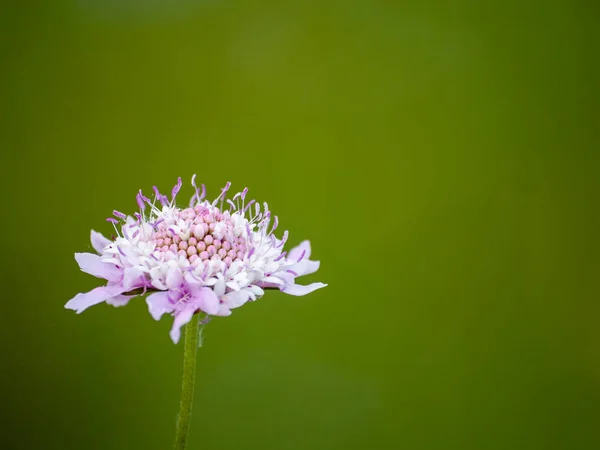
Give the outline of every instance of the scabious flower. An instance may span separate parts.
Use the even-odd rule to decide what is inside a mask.
[[[301,285],[295,283],[297,277],[315,272],[319,267],[319,261],[309,260],[311,250],[309,241],[305,241],[288,252],[282,251],[289,234],[286,230],[280,240],[274,234],[278,224],[277,216],[272,216],[266,202],[262,206],[253,200],[246,202],[247,188],[227,200],[230,182],[223,188],[220,195],[212,202],[205,200],[206,187],[197,188],[194,175],[192,182],[195,192],[186,208],[177,208],[175,201],[182,184],[180,177],[172,191],[170,200],[154,186],[154,200],[145,197],[140,189],[136,199],[140,210],[130,217],[116,210],[108,221],[113,223],[118,236],[111,241],[96,231],[91,230],[91,244],[98,254],[76,252],[75,257],[82,271],[107,280],[107,285],[77,295],[64,306],[79,313],[91,306],[103,302],[116,306],[124,306],[135,296],[149,294],[146,299],[151,316],[158,321],[163,314],[172,314],[174,321],[170,335],[175,344],[180,340],[181,327],[189,322],[194,314],[201,311],[208,315],[227,316],[231,314],[231,310],[263,296],[265,289],[277,289],[290,295],[301,296],[327,285],[320,283]]]

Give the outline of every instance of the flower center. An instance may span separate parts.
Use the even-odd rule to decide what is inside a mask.
[[[156,249],[166,260],[186,257],[190,263],[207,262],[217,259],[221,260],[229,266],[232,262],[243,259],[248,248],[246,240],[243,236],[236,237],[234,231],[234,224],[229,212],[222,213],[217,207],[199,205],[181,210],[174,210],[172,219],[157,222],[151,239],[156,245]]]

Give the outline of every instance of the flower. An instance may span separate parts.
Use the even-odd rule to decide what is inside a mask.
[[[246,202],[247,188],[234,195],[232,199],[225,199],[231,183],[227,183],[213,203],[205,200],[205,186],[196,187],[194,174],[191,181],[195,191],[186,209],[178,208],[174,202],[182,185],[181,177],[171,192],[171,201],[154,186],[154,200],[145,197],[140,189],[136,197],[139,210],[131,217],[115,210],[108,221],[113,223],[118,236],[111,241],[96,231],[91,230],[91,244],[98,254],[76,253],[75,258],[82,271],[107,280],[107,284],[76,296],[64,306],[80,313],[89,307],[104,302],[116,306],[126,305],[132,297],[149,294],[146,299],[151,316],[158,321],[163,314],[171,314],[175,318],[170,335],[175,344],[180,340],[181,327],[189,322],[194,314],[201,311],[208,315],[227,316],[231,314],[231,310],[263,296],[265,289],[277,289],[290,295],[301,296],[327,285],[322,283],[296,285],[295,278],[318,271],[319,261],[310,261],[311,246],[308,240],[288,252],[282,251],[289,234],[286,230],[280,240],[273,235],[278,225],[277,216],[272,216],[267,203],[262,206],[253,200]]]

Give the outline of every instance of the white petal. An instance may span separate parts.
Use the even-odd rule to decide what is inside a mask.
[[[230,289],[234,291],[239,291],[240,289],[240,287],[238,283],[234,281],[230,281],[226,283],[226,286]]]
[[[285,288],[281,289],[284,293],[296,296],[302,296],[310,293],[316,290],[327,286],[327,284],[321,283],[313,283],[306,286],[294,284],[286,286]]]
[[[225,294],[226,288],[225,280],[221,277],[219,277],[213,288],[215,293],[218,297],[220,297]],[[222,274],[217,274],[220,275]]]
[[[166,278],[166,284],[168,289],[176,289],[180,288],[184,280],[180,270],[177,268],[171,268],[168,272]]]
[[[246,290],[242,290],[235,292],[231,292],[224,296],[225,301],[230,309],[233,309],[241,306],[247,302],[250,296],[250,292]]]
[[[285,283],[281,278],[273,276],[270,276],[263,278],[261,281],[265,283],[271,283],[279,285],[284,285]]]

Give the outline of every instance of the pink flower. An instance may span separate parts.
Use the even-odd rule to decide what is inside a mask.
[[[108,281],[106,285],[75,296],[64,306],[80,313],[89,307],[102,302],[122,307],[134,296],[149,294],[146,299],[151,316],[158,320],[166,313],[175,316],[170,338],[176,343],[180,340],[180,328],[190,321],[195,313],[202,311],[208,315],[228,316],[233,309],[264,296],[264,289],[273,288],[294,296],[304,295],[327,285],[320,283],[301,285],[295,283],[297,277],[316,272],[320,262],[309,260],[311,250],[309,241],[305,241],[288,253],[282,250],[289,234],[285,231],[281,240],[274,236],[279,220],[271,214],[266,203],[262,206],[253,200],[246,202],[247,189],[226,200],[229,182],[213,202],[205,201],[205,188],[196,187],[194,175],[192,182],[195,192],[187,208],[178,208],[174,202],[182,185],[180,177],[169,199],[154,186],[154,200],[145,197],[140,190],[136,197],[140,211],[131,217],[114,210],[114,218],[107,218],[115,227],[118,236],[113,242],[92,229],[91,244],[98,254],[78,253],[74,256],[82,271]]]

